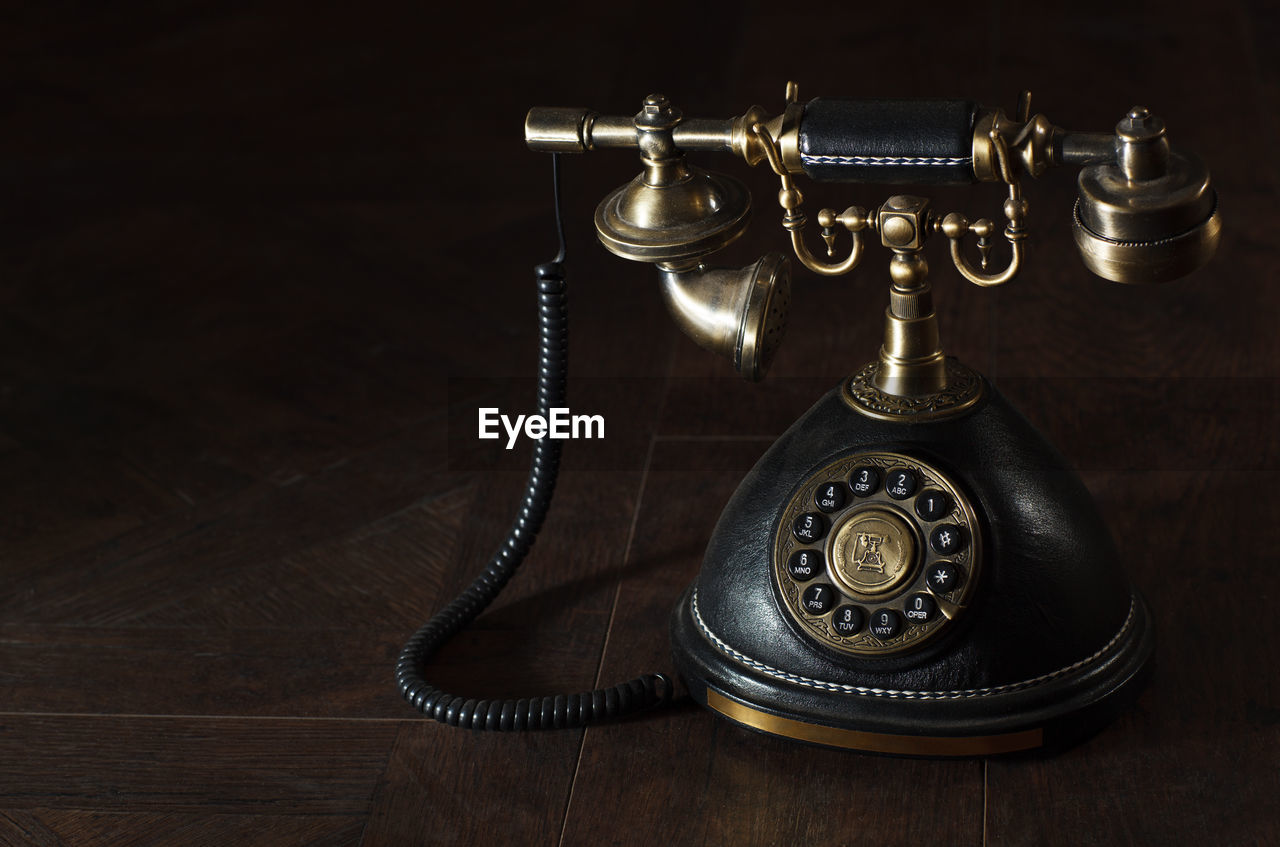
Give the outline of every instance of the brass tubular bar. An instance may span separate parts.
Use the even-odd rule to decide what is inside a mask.
[[[730,152],[734,120],[691,118],[684,120],[671,131],[677,147],[685,151],[699,151]],[[624,149],[637,147],[637,136],[634,119],[625,117],[608,117],[600,116],[589,122],[586,129],[587,149]]]
[[[1115,135],[1111,133],[1094,133],[1072,132],[1062,134],[1060,149],[1054,151],[1054,163],[1065,165],[1086,165],[1107,162],[1114,162],[1116,157]]]
[[[586,109],[536,107],[530,110],[526,119],[526,140],[530,149],[541,152],[582,152],[595,149],[638,149],[638,137],[634,117],[603,116]],[[735,119],[690,118],[682,121],[672,131],[673,140],[679,149],[691,151],[731,152]]]

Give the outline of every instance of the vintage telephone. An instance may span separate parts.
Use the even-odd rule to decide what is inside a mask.
[[[789,83],[783,113],[772,118],[757,106],[730,120],[685,119],[662,95],[649,96],[635,118],[601,116],[587,109],[534,108],[524,124],[529,148],[556,153],[617,148],[639,150],[643,172],[604,199],[594,214],[599,239],[615,255],[657,265],[663,297],[681,328],[753,381],[763,375],[784,333],[790,298],[789,259],[775,252],[740,270],[711,269],[703,261],[745,232],[751,199],[740,181],[689,165],[686,151],[730,152],[753,166],[765,161],[779,177],[783,226],[799,261],[815,273],[838,276],[857,267],[872,234],[889,250],[889,298],[880,355],[814,404],[762,457],[727,504],[708,544],[701,571],[672,614],[671,635],[677,667],[693,699],[726,718],[756,730],[822,745],[904,755],[985,755],[1069,745],[1099,729],[1136,696],[1153,663],[1154,639],[1151,612],[1123,575],[1113,543],[1086,489],[1062,458],[981,375],[942,353],[924,249],[940,235],[959,274],[980,287],[1004,284],[1021,270],[1028,212],[1020,181],[1059,166],[1081,166],[1072,230],[1084,264],[1101,277],[1123,283],[1161,282],[1189,273],[1211,259],[1221,234],[1217,199],[1199,159],[1171,149],[1161,119],[1136,106],[1108,133],[1066,132],[1030,111],[1030,93],[1022,94],[1014,117],[961,100],[916,101],[817,99],[803,105]],[[598,692],[523,700],[472,701],[436,690],[421,674],[428,656],[496,596],[532,542],[550,500],[559,443],[538,440],[525,503],[509,538],[474,585],[409,640],[397,666],[398,687],[415,708],[441,721],[479,729],[530,729],[581,725],[649,706],[670,695],[670,680],[655,674]],[[925,197],[895,194],[873,209],[820,210],[816,216],[829,261],[815,257],[803,237],[808,219],[795,180],[800,174],[821,182],[925,184],[1003,183],[1005,225],[934,211]],[[541,315],[539,410],[564,403],[563,246],[558,260],[538,267]],[[1007,266],[989,271],[988,252],[1001,233],[1011,249]],[[977,268],[963,249],[968,234],[976,237]],[[853,243],[833,259],[845,231]]]

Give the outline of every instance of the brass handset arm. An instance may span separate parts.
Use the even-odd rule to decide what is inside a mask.
[[[1079,166],[1116,161],[1115,135],[1108,133],[1069,132],[1050,123],[1043,115],[1019,115],[1012,120],[997,108],[978,108],[972,128],[972,179],[985,182],[1005,181],[997,168],[991,138],[993,129],[1004,141],[1011,153],[1010,164],[1033,176],[1040,176],[1052,166],[1067,165]],[[806,173],[798,141],[807,107],[795,101],[789,101],[783,115],[771,116],[761,106],[753,106],[738,116],[726,119],[684,118],[670,130],[676,147],[684,151],[733,153],[752,167],[767,159],[767,150],[753,130],[756,124],[763,126],[776,149],[784,172],[794,175]],[[524,123],[527,146],[534,151],[578,153],[606,149],[638,149],[639,139],[633,116],[605,116],[585,107],[535,107],[530,110]],[[1024,98],[1019,108],[1029,108],[1029,100]]]

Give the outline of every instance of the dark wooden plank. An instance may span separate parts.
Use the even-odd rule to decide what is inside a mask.
[[[265,843],[290,847],[340,847],[358,842],[364,826],[364,818],[348,816],[263,815],[153,814],[130,812],[90,812],[60,809],[40,809],[21,811],[0,809],[0,845],[7,847],[125,847],[129,845],[189,845],[193,847],[215,847],[232,843],[252,844]]]
[[[331,721],[296,719],[269,720],[70,715],[9,715],[0,716],[0,788],[5,807],[17,809],[52,808],[216,814],[300,814],[359,815],[365,813],[398,726],[392,721]]]
[[[648,843],[769,844],[798,840],[840,844],[855,838],[869,843],[912,844],[944,833],[951,843],[975,843],[981,839],[983,774],[981,762],[938,762],[854,756],[845,752],[811,748],[737,728],[688,703],[617,725],[588,728],[568,814],[564,845]],[[601,672],[604,682],[672,667],[666,632],[669,612],[698,569],[704,544],[724,502],[768,441],[720,444],[675,439],[661,441],[655,453]]]
[[[559,837],[581,744],[582,730],[512,735],[458,730],[427,722],[404,723],[392,749],[386,773],[373,800],[362,844],[368,846],[414,844],[466,845],[486,843],[495,839],[515,838],[531,844],[554,844]]]
[[[272,573],[262,571],[263,559],[276,563],[323,541],[338,538],[378,518],[457,485],[457,481],[437,477],[434,486],[424,483],[440,465],[443,450],[428,450],[430,442],[400,440],[371,451],[361,459],[326,469],[305,484],[255,486],[230,500],[176,513],[104,545],[42,561],[39,557],[5,563],[11,579],[0,601],[8,620],[39,623],[186,625],[203,619],[243,625],[283,623],[269,609],[256,611],[226,603],[221,594],[253,591],[254,597],[272,589]],[[442,419],[419,431],[425,440],[433,428],[443,435]]]

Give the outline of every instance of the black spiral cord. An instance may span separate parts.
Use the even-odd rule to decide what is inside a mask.
[[[579,693],[516,699],[469,699],[443,692],[426,681],[421,668],[445,642],[475,619],[494,600],[524,560],[542,526],[552,498],[560,461],[561,441],[543,437],[534,442],[532,463],[521,508],[506,539],[477,579],[414,634],[401,651],[396,668],[396,683],[403,697],[423,714],[445,724],[480,730],[515,731],[576,728],[646,709],[670,699],[672,685],[664,674],[649,674],[609,688]],[[553,180],[559,252],[553,261],[536,266],[539,307],[538,413],[549,419],[551,409],[565,406],[567,374],[567,288],[564,277],[565,243],[560,205],[558,155],[553,154]]]

